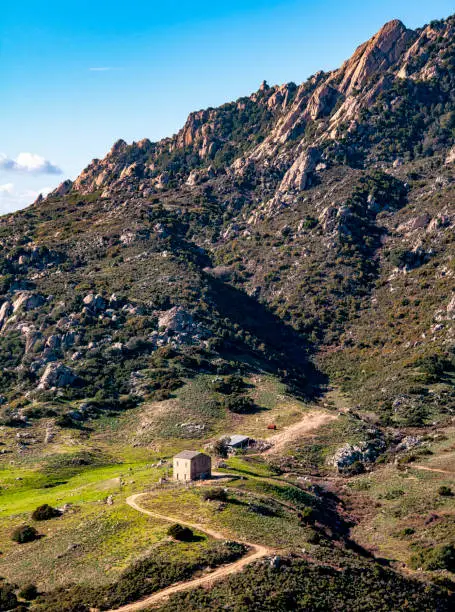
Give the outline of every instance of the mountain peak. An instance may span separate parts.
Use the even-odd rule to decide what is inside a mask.
[[[386,70],[398,61],[400,57],[416,36],[415,32],[406,28],[400,20],[396,19],[388,22],[370,39],[358,47],[351,58],[345,63],[341,69],[344,73],[340,89],[345,95],[351,93],[356,89],[360,89],[373,74]]]

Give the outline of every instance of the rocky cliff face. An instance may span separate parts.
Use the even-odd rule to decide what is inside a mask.
[[[155,143],[145,140],[129,145],[119,140],[103,160],[94,160],[75,181],[73,189],[84,194],[99,190],[107,197],[129,185],[146,197],[174,186],[194,183],[200,168],[222,168],[227,174],[241,177],[254,175],[263,181],[273,167],[273,184],[266,208],[272,210],[291,195],[307,188],[318,162],[325,157],[327,149],[335,148],[361,125],[363,114],[374,106],[384,93],[393,89],[398,81],[408,78],[428,80],[447,68],[444,58],[444,40],[448,45],[453,39],[454,29],[453,18],[443,22],[434,23],[418,31],[409,30],[398,20],[389,21],[369,40],[358,47],[352,56],[339,69],[327,74],[318,73],[298,87],[293,84],[269,87],[265,82],[255,94],[219,108],[199,111],[190,114],[183,128],[174,137]]]

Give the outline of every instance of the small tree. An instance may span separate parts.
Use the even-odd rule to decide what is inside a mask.
[[[33,584],[27,584],[20,590],[18,594],[20,598],[24,599],[28,601],[31,601],[37,598],[38,594],[38,590],[36,586]]]
[[[438,490],[438,494],[441,496],[445,496],[449,497],[453,496],[453,492],[452,492],[451,488],[445,485],[441,485]]]
[[[12,534],[12,540],[20,544],[24,543],[31,542],[39,538],[38,531],[34,527],[27,525],[17,527]]]
[[[169,527],[167,532],[169,536],[170,536],[176,540],[181,541],[191,541],[194,535],[192,530],[179,524],[174,524]]]
[[[227,397],[224,403],[227,409],[231,412],[241,414],[247,414],[253,412],[255,407],[254,403],[252,399],[246,396],[242,395],[232,395]]]
[[[213,445],[213,451],[216,457],[222,458],[226,458],[228,455],[228,439],[226,438],[221,438],[223,439],[216,440]]]
[[[205,501],[215,501],[226,502],[228,498],[227,493],[223,488],[214,488],[210,489],[203,490],[202,496]]]
[[[38,521],[42,521],[51,519],[60,516],[61,512],[57,509],[47,504],[45,504],[36,508],[32,514],[32,519]]]
[[[16,607],[18,602],[13,588],[10,584],[4,582],[0,582],[0,610],[10,610]]]

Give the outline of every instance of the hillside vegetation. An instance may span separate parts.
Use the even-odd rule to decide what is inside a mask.
[[[243,557],[248,539],[275,552],[210,588],[180,593],[161,603],[162,610],[449,610],[453,604],[455,561],[454,498],[455,334],[455,16],[412,30],[397,20],[389,22],[336,71],[315,74],[302,84],[263,85],[253,94],[215,108],[192,112],[178,134],[160,141],[116,142],[105,158],[93,160],[74,182],[68,180],[27,208],[0,218],[0,575],[0,608],[77,612],[118,607]],[[224,492],[212,499],[198,488],[171,487],[171,455],[186,448],[209,451],[227,478]],[[124,505],[129,495],[151,489],[147,503],[157,512],[220,529],[232,542],[223,544],[201,531],[189,543],[169,539],[168,525]],[[250,436],[257,445],[226,458],[214,442],[236,432]]]

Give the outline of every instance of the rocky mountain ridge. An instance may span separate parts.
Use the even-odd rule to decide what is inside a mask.
[[[381,94],[389,90],[397,79],[432,80],[444,67],[440,54],[435,54],[433,48],[437,41],[450,43],[454,33],[453,19],[445,22],[434,23],[416,31],[409,30],[398,20],[390,21],[368,41],[361,45],[339,69],[327,74],[319,73],[298,87],[292,84],[270,87],[265,83],[255,94],[224,107],[191,113],[185,125],[177,135],[152,144],[148,139],[129,145],[118,140],[104,160],[94,160],[75,181],[73,188],[84,194],[103,187],[106,198],[109,193],[107,186],[113,183],[137,179],[139,189],[146,197],[167,188],[177,173],[177,184],[210,178],[216,153],[228,146],[232,147],[233,161],[220,170],[240,176],[253,172],[260,175],[270,172],[270,168],[276,168],[281,179],[277,186],[276,200],[285,196],[289,190],[305,190],[309,176],[314,170],[320,157],[324,155],[325,143],[336,142],[342,129],[353,131],[359,127],[361,111],[371,106]],[[254,138],[240,144],[233,139],[232,126],[222,124],[225,111],[233,112],[241,122],[247,107],[262,115],[260,121],[263,141],[255,145]],[[172,161],[165,158],[184,151],[192,158],[183,173],[175,172]],[[310,139],[306,133],[310,125],[311,131]],[[198,167],[204,168],[197,177]],[[68,188],[64,183],[59,192]],[[247,144],[246,154],[241,150]],[[314,151],[320,145],[321,151]]]
[[[329,375],[343,381],[362,402],[368,387],[378,405],[394,398],[410,371],[402,365],[430,354],[450,352],[454,337],[448,313],[452,302],[453,156],[455,121],[453,16],[412,32],[396,19],[388,23],[335,72],[316,74],[301,85],[269,86],[264,82],[256,93],[217,108],[191,113],[181,132],[156,144],[146,139],[130,145],[119,139],[105,158],[93,161],[74,182],[65,181],[53,193],[30,208],[0,219],[1,271],[0,337],[7,366],[1,385],[6,418],[21,416],[28,405],[58,396],[69,402],[92,398],[100,388],[101,401],[120,395],[140,397],[167,392],[177,383],[175,357],[187,364],[180,374],[194,375],[198,360],[209,370],[229,370],[232,354],[285,377],[302,388]],[[359,382],[357,369],[370,360],[376,363],[376,374]],[[367,328],[371,316],[393,331],[387,337],[380,328],[371,336]],[[176,354],[157,369],[155,354],[168,348]],[[160,322],[176,312],[183,328],[175,329]],[[392,359],[399,374],[379,384]]]

